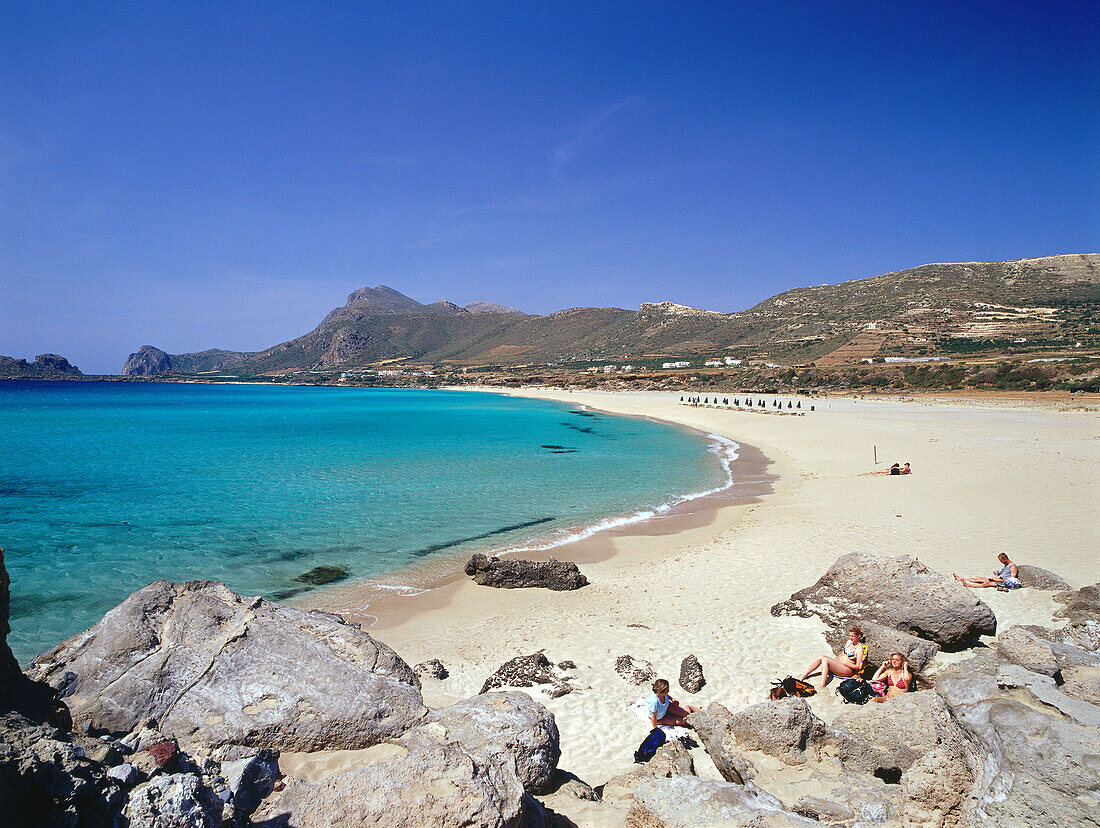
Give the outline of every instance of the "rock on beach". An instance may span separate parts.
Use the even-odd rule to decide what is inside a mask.
[[[473,555],[465,567],[465,572],[479,585],[501,588],[542,588],[558,591],[570,591],[586,586],[588,582],[575,563],[559,561],[552,558],[548,561],[533,561],[508,558],[491,558],[481,553]]]

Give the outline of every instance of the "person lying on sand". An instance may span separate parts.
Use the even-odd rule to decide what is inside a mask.
[[[977,577],[973,578],[963,578],[953,573],[954,578],[965,586],[973,588],[995,588],[1016,589],[1020,587],[1021,583],[1018,579],[1018,568],[1009,558],[1006,553],[999,553],[998,559],[1002,565],[1001,569],[995,572],[992,578]]]
[[[907,475],[912,473],[911,467],[909,462],[907,462],[903,465],[899,465],[898,463],[893,464],[890,468],[872,472],[872,474],[883,475]]]
[[[819,656],[811,664],[802,677],[804,681],[817,670],[821,669],[821,676],[818,687],[823,689],[831,674],[844,678],[852,677],[861,674],[868,650],[867,645],[863,643],[863,635],[860,627],[854,626],[848,630],[849,638],[841,652],[833,656]]]
[[[874,696],[874,701],[882,702],[907,692],[912,685],[913,679],[906,657],[901,652],[893,652],[888,661],[884,661],[871,680],[872,683],[885,681],[885,695]]]
[[[690,713],[699,712],[700,708],[688,704],[682,705],[668,695],[670,687],[668,680],[658,679],[653,684],[653,691],[648,700],[648,708],[653,729],[663,725],[670,726],[687,726],[686,718]]]

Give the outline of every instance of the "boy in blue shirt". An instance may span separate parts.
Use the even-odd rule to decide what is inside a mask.
[[[648,700],[648,708],[653,729],[659,726],[688,726],[686,718],[690,713],[699,712],[700,708],[688,704],[682,705],[668,695],[670,687],[668,680],[658,679],[653,684],[653,691]]]

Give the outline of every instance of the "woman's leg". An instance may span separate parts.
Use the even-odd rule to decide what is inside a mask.
[[[802,678],[802,681],[806,679],[814,672],[820,668],[827,657],[819,656],[812,662],[810,666],[805,672]]]

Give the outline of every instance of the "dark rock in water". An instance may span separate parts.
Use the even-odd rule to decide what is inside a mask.
[[[557,591],[575,590],[588,584],[587,579],[573,562],[563,562],[552,559],[548,561],[534,561],[492,558],[480,553],[474,555],[465,566],[466,574],[472,576],[475,582],[481,585],[502,588],[545,588]]]
[[[850,624],[870,621],[933,641],[947,649],[959,649],[982,635],[996,634],[996,619],[991,609],[960,583],[927,567],[915,558],[908,556],[887,557],[871,553],[850,553],[839,558],[816,584],[800,591],[770,609],[773,615],[819,616],[830,627],[846,629]]]
[[[542,684],[556,684],[559,680],[553,671],[551,663],[544,653],[539,652],[530,655],[516,657],[502,664],[484,683],[478,694],[483,694],[495,688],[504,687],[530,687]]]
[[[71,638],[34,661],[29,673],[40,680],[60,679],[66,671],[78,675],[74,690],[67,700],[76,718],[108,732],[130,732],[146,719],[155,718],[161,732],[173,734],[185,749],[232,743],[287,750],[358,749],[400,736],[426,714],[415,672],[389,648],[362,631],[324,616],[237,595],[221,584],[206,582],[172,583],[159,581],[133,594],[89,630]]]
[[[426,675],[438,680],[442,680],[448,678],[449,672],[439,659],[431,659],[415,665],[413,669],[419,675]]]
[[[169,354],[153,346],[144,345],[137,352],[129,355],[121,372],[122,376],[149,376],[169,372],[173,369]]]
[[[679,680],[680,686],[686,691],[692,693],[698,693],[706,683],[702,668],[696,656],[692,654],[683,659],[680,669]]]
[[[315,567],[309,571],[295,578],[295,581],[312,585],[317,586],[323,585],[340,581],[350,576],[350,570],[342,566],[330,566],[323,565]]]
[[[1017,567],[1019,580],[1024,587],[1050,591],[1064,591],[1072,589],[1071,585],[1060,576],[1052,572],[1038,567],[1024,564]]]
[[[921,672],[941,648],[935,643],[883,625],[868,621],[864,621],[859,624],[864,634],[864,643],[869,647],[866,661],[867,669],[873,673],[877,666],[888,659],[893,652],[899,652],[905,655],[913,672]],[[834,652],[840,651],[848,640],[847,628],[838,628],[827,629],[825,636],[827,642]]]
[[[626,681],[632,684],[641,685],[652,681],[656,678],[656,674],[649,662],[624,654],[616,658],[615,665],[616,672]]]

